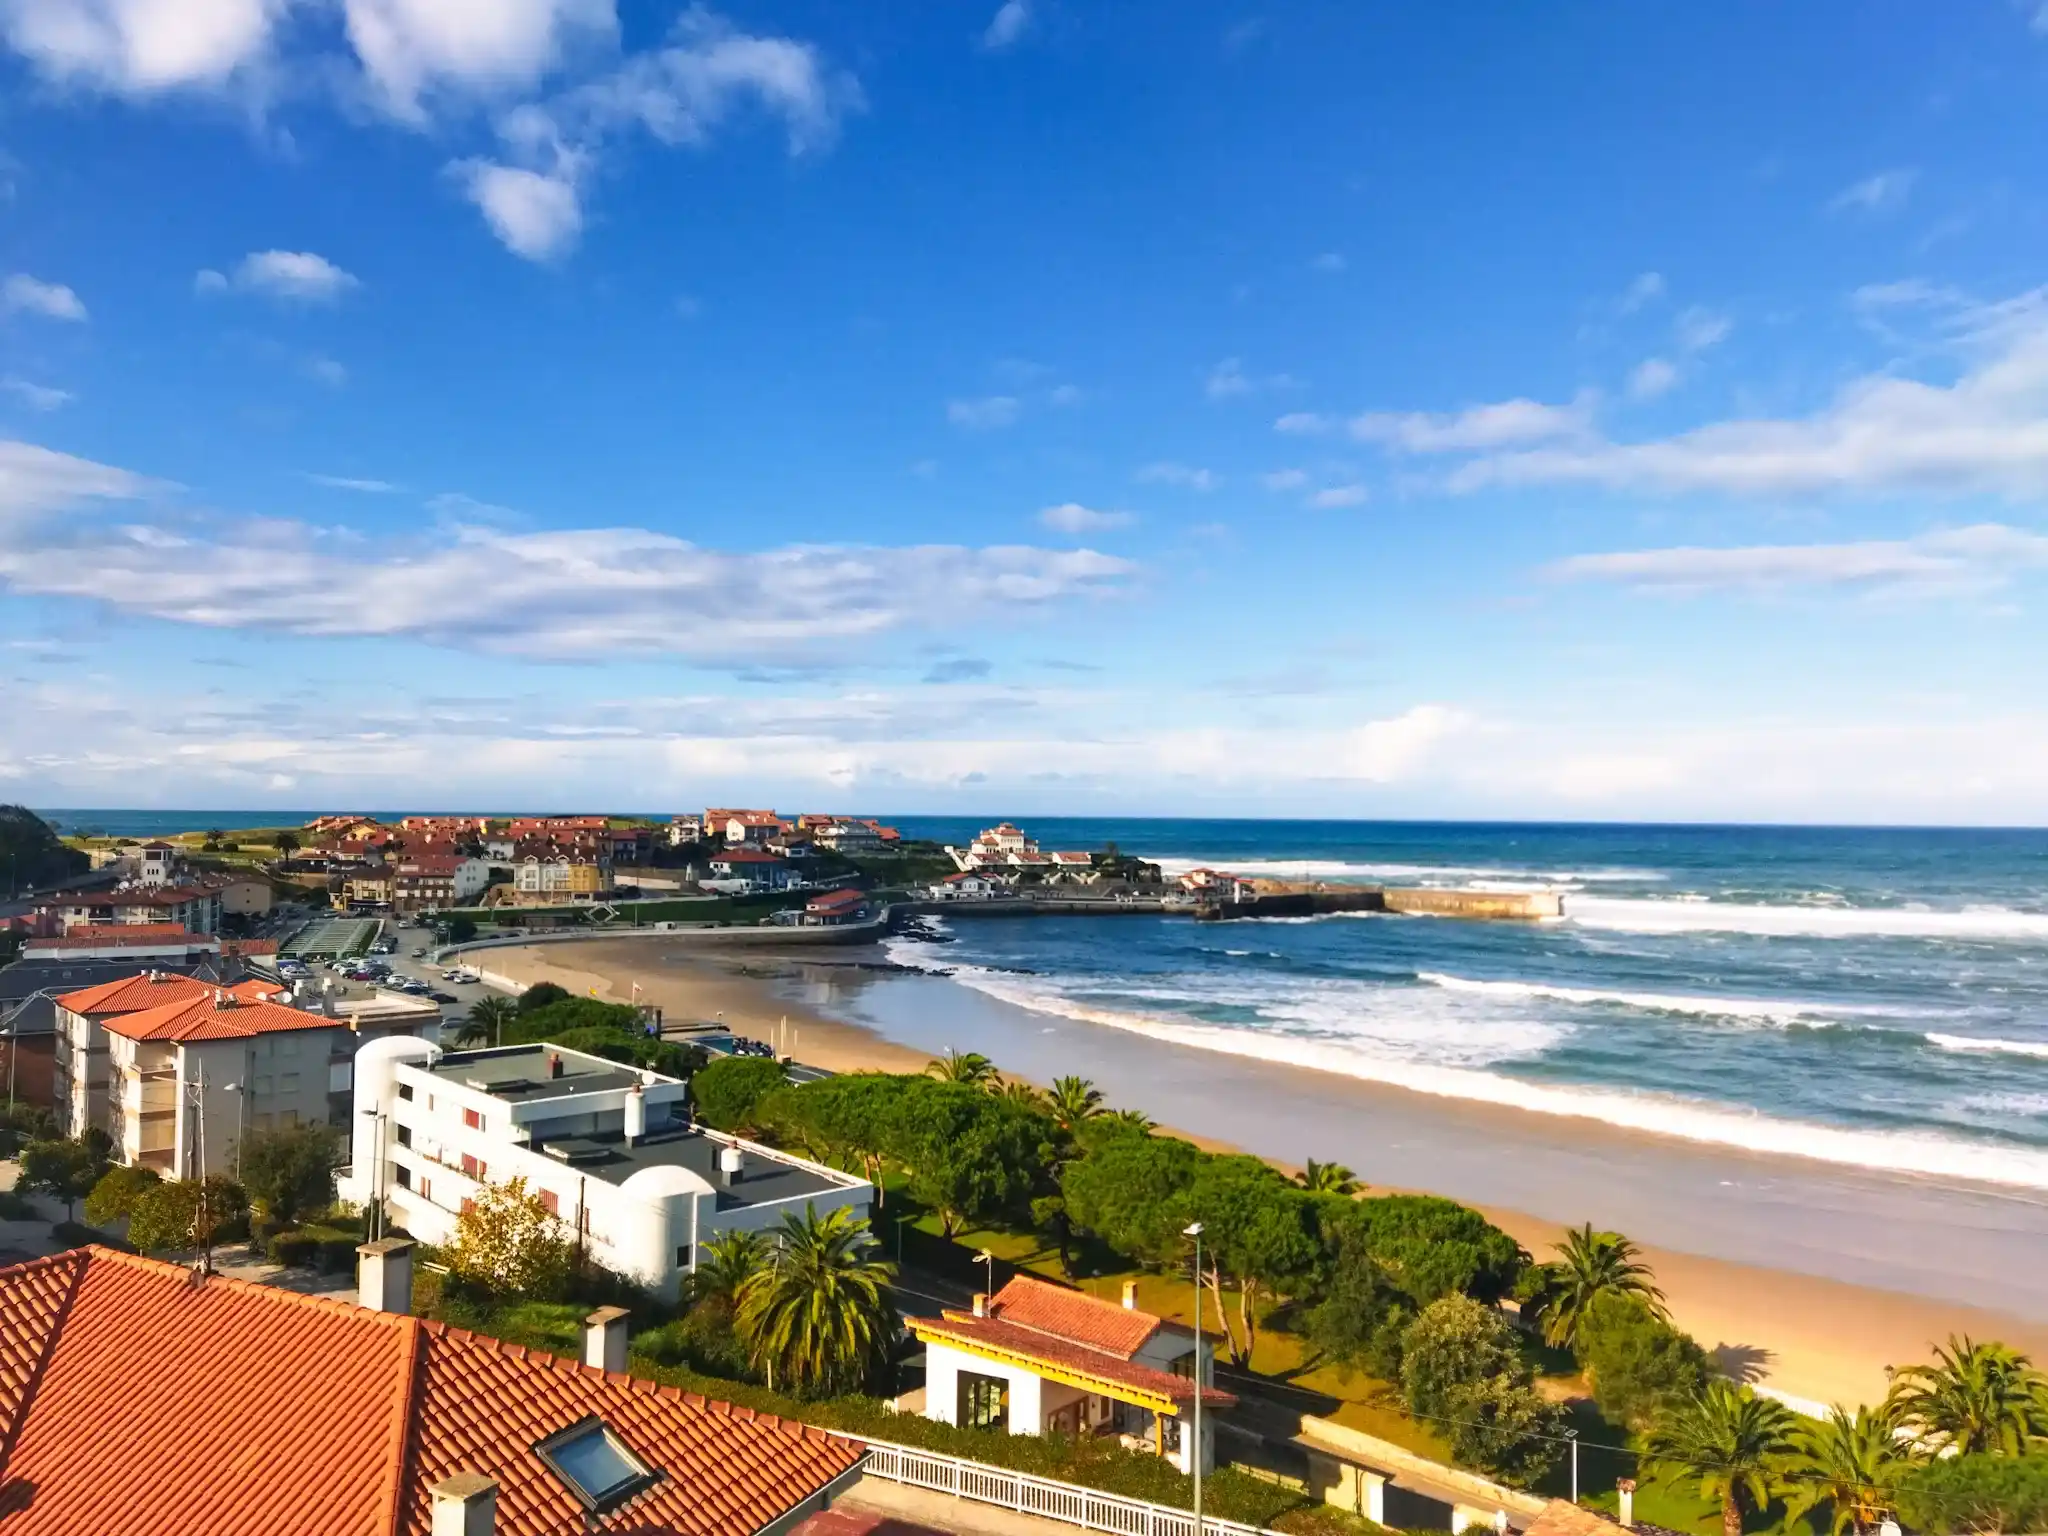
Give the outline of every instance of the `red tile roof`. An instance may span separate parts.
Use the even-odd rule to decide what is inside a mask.
[[[1028,1362],[1037,1362],[1087,1378],[1112,1389],[1119,1386],[1178,1403],[1192,1403],[1196,1388],[1192,1379],[1034,1329],[1018,1326],[1000,1319],[947,1311],[939,1319],[913,1318],[907,1321],[917,1337],[976,1345]],[[1213,1387],[1202,1388],[1203,1404],[1225,1408],[1237,1402],[1234,1395]]]
[[[237,1038],[340,1026],[334,1017],[268,1002],[247,1000],[230,989],[225,999],[215,997],[213,989],[204,989],[204,996],[106,1019],[103,1026],[110,1032],[132,1040],[185,1042]]]
[[[118,979],[57,996],[57,1005],[81,1015],[129,1014],[211,998],[217,987],[171,972],[149,972]],[[283,989],[268,982],[244,981],[229,989],[244,1002],[258,1002],[279,994]]]
[[[177,1265],[89,1248],[0,1271],[0,1519],[10,1536],[139,1531],[166,1536],[428,1536],[431,1487],[460,1471],[496,1479],[499,1536],[559,1536],[584,1529],[581,1508],[530,1448],[545,1436],[593,1413],[666,1478],[598,1525],[643,1536],[749,1536],[854,1469],[864,1453],[856,1441],[437,1325],[217,1276],[200,1281]]]
[[[1161,1317],[1020,1274],[1011,1279],[989,1302],[989,1315],[1004,1322],[1056,1336],[1129,1359],[1163,1326]]]

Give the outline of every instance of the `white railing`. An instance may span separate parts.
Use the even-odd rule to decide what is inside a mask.
[[[875,1440],[863,1440],[870,1451],[864,1474],[1118,1536],[1195,1536],[1195,1522],[1190,1511],[1163,1506],[970,1461]],[[1273,1536],[1261,1528],[1204,1516],[1201,1536]]]

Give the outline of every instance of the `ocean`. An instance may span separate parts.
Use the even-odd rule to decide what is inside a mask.
[[[2048,1190],[2048,832],[2024,831],[1074,820],[1034,819],[1025,824],[1046,848],[1095,848],[1110,840],[1173,871],[1203,864],[1251,875],[1464,888],[1554,888],[1564,892],[1564,920],[1530,924],[1362,915],[1202,924],[1176,917],[952,919],[946,943],[894,940],[891,955],[1023,1010],[1244,1058],[1297,1065],[1453,1099],[1582,1119],[1703,1143],[1885,1172]],[[905,818],[904,832],[958,842],[977,828],[967,821]]]

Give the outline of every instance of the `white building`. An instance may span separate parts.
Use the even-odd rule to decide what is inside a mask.
[[[565,1048],[535,1044],[467,1052],[446,1052],[419,1040],[392,1039],[367,1043],[356,1056],[351,1165],[338,1181],[341,1198],[361,1204],[383,1197],[394,1221],[422,1240],[442,1244],[452,1237],[460,1210],[485,1186],[520,1176],[598,1262],[673,1300],[705,1244],[726,1231],[775,1229],[786,1213],[849,1207],[865,1216],[874,1193],[871,1184],[849,1174],[691,1125],[685,1117],[685,1082]]]
[[[1021,1274],[993,1297],[976,1295],[972,1311],[906,1319],[926,1352],[925,1417],[943,1422],[1020,1434],[1059,1434],[1070,1438],[1109,1437],[1169,1459],[1182,1473],[1190,1473],[1194,1400],[1199,1390],[1203,1411],[1201,1455],[1205,1470],[1214,1465],[1213,1413],[1234,1406],[1235,1397],[1214,1387],[1214,1347],[1196,1330],[1137,1309],[1135,1281],[1125,1283],[1122,1306]]]

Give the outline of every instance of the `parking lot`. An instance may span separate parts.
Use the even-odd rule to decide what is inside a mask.
[[[280,946],[280,956],[310,960],[324,960],[356,953],[374,941],[381,925],[376,918],[346,916],[317,918]]]
[[[295,942],[280,957],[280,974],[285,980],[331,991],[337,1002],[395,992],[435,1002],[440,1009],[444,1027],[460,1021],[475,1001],[493,993],[478,982],[450,980],[448,975],[459,963],[438,967],[427,958],[436,944],[431,927],[396,917],[382,919],[349,917],[319,920],[307,932],[307,943]],[[332,942],[313,930],[359,928],[375,930],[367,952],[347,958],[320,959],[312,945]]]

